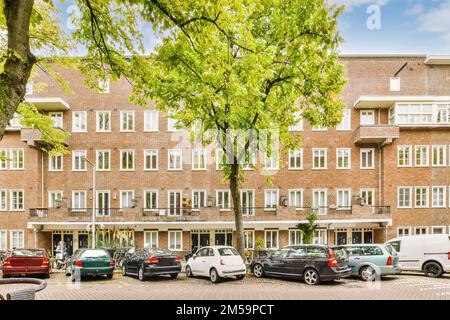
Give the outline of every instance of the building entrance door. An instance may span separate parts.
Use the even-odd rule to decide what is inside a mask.
[[[337,232],[336,237],[336,244],[339,245],[346,245],[347,243],[347,232]]]
[[[78,248],[88,248],[88,234],[79,234],[78,237]]]
[[[221,231],[216,231],[215,236],[215,245],[225,245],[232,246],[232,232],[219,230]]]
[[[63,240],[65,244],[68,256],[72,256],[73,252],[73,234],[64,234],[63,236]]]
[[[193,231],[195,232],[191,232],[191,250],[198,249],[198,248],[210,245],[210,233],[207,231]]]

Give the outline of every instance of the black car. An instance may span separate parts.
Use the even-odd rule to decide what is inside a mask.
[[[166,250],[155,248],[147,248],[143,249],[136,249],[133,254],[127,255],[122,265],[122,273],[124,276],[129,275],[137,276],[142,281],[151,276],[168,275],[173,279],[176,279],[181,270],[181,258],[172,254],[172,252]]]
[[[253,273],[256,277],[270,276],[283,277],[297,277],[301,278],[309,285],[315,285],[322,281],[330,281],[351,276],[351,270],[348,257],[345,251],[341,249],[333,250],[327,246],[319,245],[299,245],[297,246],[289,246],[285,247],[281,250],[276,251],[266,257],[258,259],[252,264],[251,269]]]

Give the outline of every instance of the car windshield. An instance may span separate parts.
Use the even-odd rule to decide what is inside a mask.
[[[23,249],[19,249],[21,250],[16,250],[12,251],[11,256],[12,257],[44,257],[45,255],[43,250],[39,250]]]
[[[233,248],[221,248],[217,250],[219,251],[220,256],[236,256],[240,254]]]
[[[110,257],[108,253],[106,251],[102,250],[86,250],[81,254],[81,258],[108,258]]]

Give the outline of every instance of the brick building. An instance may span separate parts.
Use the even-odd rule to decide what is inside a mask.
[[[26,99],[51,116],[57,126],[71,133],[68,143],[72,154],[59,157],[50,157],[41,151],[40,133],[30,128],[23,128],[13,119],[0,145],[0,153],[11,160],[0,162],[0,250],[15,247],[42,247],[52,250],[62,238],[71,250],[91,245],[90,233],[94,211],[99,244],[108,246],[108,241],[120,242],[124,246],[153,245],[177,251],[187,251],[197,245],[233,243],[234,222],[228,185],[223,180],[215,148],[193,145],[186,137],[186,131],[176,129],[172,120],[154,110],[151,104],[146,110],[128,102],[130,87],[125,81],[104,84],[103,92],[85,88],[81,74],[73,70],[61,70],[62,76],[69,81],[74,94],[65,94],[46,73],[41,73],[29,84]],[[248,167],[241,195],[245,213],[244,223],[246,246],[252,248],[262,239],[267,250],[301,242],[301,233],[294,227],[313,210],[318,214],[318,227],[313,241],[319,243],[361,243],[382,242],[397,235],[450,232],[450,57],[432,56],[341,56],[349,81],[342,96],[347,106],[343,122],[336,128],[314,128],[301,120],[291,131],[301,131],[302,142],[298,149],[283,153],[280,161],[265,161],[264,155],[255,156],[256,169]],[[42,92],[33,89],[33,85],[40,82],[49,84]],[[272,175],[272,184],[267,181],[267,174]]]

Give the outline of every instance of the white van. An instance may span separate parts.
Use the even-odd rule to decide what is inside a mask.
[[[450,272],[450,235],[440,234],[436,235],[422,235],[399,237],[386,242],[392,245],[397,251],[399,255],[399,262],[401,266],[401,270],[410,271],[423,271],[426,276],[431,277],[439,277],[445,272]]]

